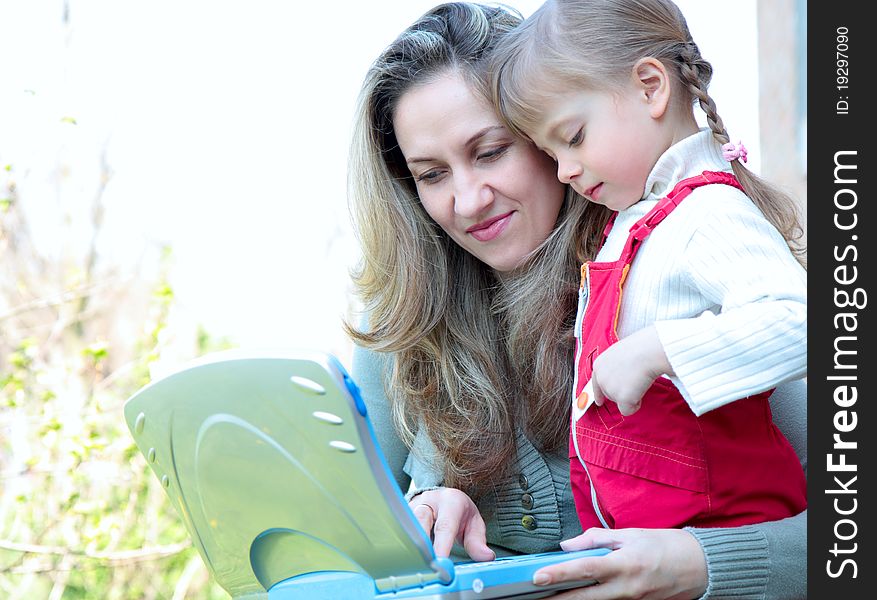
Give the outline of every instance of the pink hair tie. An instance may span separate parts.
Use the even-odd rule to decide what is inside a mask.
[[[723,158],[729,162],[739,159],[746,163],[748,154],[746,149],[741,140],[735,144],[730,142],[722,145]]]

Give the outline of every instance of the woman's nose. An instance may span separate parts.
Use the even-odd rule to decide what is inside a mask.
[[[454,212],[459,216],[466,218],[475,218],[494,202],[494,193],[492,187],[485,182],[477,179],[470,180],[461,182],[455,189],[454,208]]]

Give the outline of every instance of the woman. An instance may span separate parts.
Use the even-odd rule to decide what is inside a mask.
[[[351,195],[363,250],[363,262],[353,278],[364,303],[368,322],[348,329],[358,345],[353,367],[386,455],[403,490],[413,481],[410,506],[426,530],[432,532],[437,555],[448,555],[457,540],[472,559],[489,560],[496,554],[557,550],[559,542],[581,534],[568,481],[568,396],[572,380],[572,333],[580,263],[594,255],[599,239],[583,239],[583,222],[607,222],[609,211],[587,202],[556,182],[553,163],[533,146],[504,130],[486,99],[482,68],[494,43],[521,20],[503,9],[459,3],[439,6],[422,17],[387,48],[368,73],[360,99],[350,165]],[[606,557],[578,560],[540,571],[542,584],[564,579],[597,578],[599,585],[569,592],[557,598],[674,598],[717,597],[743,589],[772,598],[803,596],[805,581],[806,514],[779,522],[720,530],[590,530],[572,544],[608,546],[617,550]],[[773,399],[777,423],[802,454],[805,442],[803,421],[795,420],[803,406],[802,383],[782,385]]]

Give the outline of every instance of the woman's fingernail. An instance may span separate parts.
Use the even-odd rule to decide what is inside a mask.
[[[550,576],[544,573],[535,573],[533,579],[533,583],[536,585],[547,585],[550,581]]]

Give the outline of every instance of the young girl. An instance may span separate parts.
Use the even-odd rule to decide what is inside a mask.
[[[806,274],[796,257],[797,220],[792,202],[742,167],[747,158],[744,144],[731,142],[707,89],[713,70],[700,54],[677,7],[668,0],[550,0],[503,41],[495,54],[491,78],[495,103],[504,121],[556,160],[558,177],[592,202],[614,212],[596,261],[584,263],[576,328],[576,370],[570,448],[573,489],[582,526],[629,527],[734,526],[795,515],[806,507],[804,473],[786,439],[772,423],[768,399],[774,385],[806,374]],[[693,112],[694,100],[706,111],[709,129],[699,130]]]

